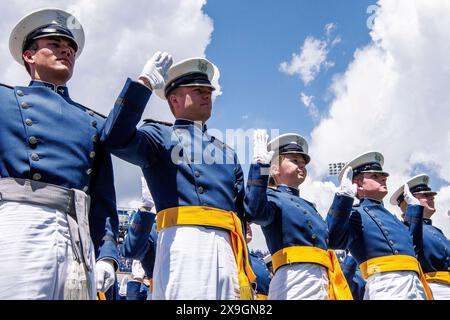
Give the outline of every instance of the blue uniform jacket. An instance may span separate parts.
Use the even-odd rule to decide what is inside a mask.
[[[423,218],[423,245],[422,249],[418,251],[418,258],[424,273],[442,271],[446,272],[450,271],[450,240],[446,238],[442,231],[436,227],[432,225],[432,220]],[[405,222],[409,227],[412,219],[408,213],[405,217]]]
[[[256,286],[255,291],[257,294],[268,295],[269,291],[270,279],[270,274],[263,260],[253,253],[249,251],[249,258],[251,267],[256,276]]]
[[[365,291],[365,281],[363,278],[362,274],[356,261],[351,255],[347,255],[344,260],[340,264],[342,271],[343,272],[347,282],[349,284],[352,295],[354,300],[363,300]]]
[[[281,185],[276,188],[267,188],[268,176],[264,174],[269,165],[263,165],[258,163],[250,166],[246,193],[245,198],[245,206],[247,218],[251,221],[261,225],[269,250],[272,255],[283,248],[294,246],[306,246],[317,247],[327,251],[328,248],[328,228],[327,224],[315,208],[313,204],[299,197],[299,190]],[[336,195],[330,211],[342,211],[349,210],[354,200],[349,197]]]
[[[149,288],[144,284],[138,281],[132,280],[130,280],[127,284],[127,293],[126,300],[147,300],[147,297],[149,293]]]
[[[237,213],[242,218],[244,213],[243,206],[244,189],[242,169],[238,161],[236,153],[222,142],[207,133],[206,125],[199,125],[187,120],[177,119],[173,126],[169,126],[158,123],[146,123],[138,129],[136,128],[145,107],[139,105],[129,106],[126,102],[134,97],[123,94],[108,118],[106,126],[102,140],[106,143],[107,148],[115,155],[124,160],[134,164],[140,166],[154,199],[156,208],[158,212],[165,209],[183,206],[207,206]],[[149,90],[142,86],[142,94],[147,90],[150,96]]]
[[[121,253],[124,257],[139,260],[148,278],[153,278],[153,271],[156,255],[156,243],[157,237],[155,219],[155,214],[150,212],[138,210],[133,216],[121,249]]]
[[[347,210],[337,210],[331,209],[327,216],[327,220],[330,232],[330,247],[334,249],[348,249],[359,265],[371,258],[393,255],[408,255],[416,258],[416,253],[413,247],[421,248],[423,206],[414,205],[408,206],[407,210],[419,223],[413,223],[409,229],[394,215],[385,208],[381,202],[363,197],[359,205]]]
[[[32,81],[28,87],[16,87],[0,86],[0,108],[3,115],[0,119],[0,176],[34,180],[69,188],[73,188],[85,191],[92,198],[89,218],[91,233],[97,259],[110,258],[118,262],[116,241],[118,234],[118,219],[116,209],[114,184],[111,157],[100,141],[106,121],[103,117],[75,102],[70,98],[67,87],[54,85],[38,81]],[[126,101],[132,106],[138,104],[133,88],[137,85],[128,80],[121,94],[130,98]]]

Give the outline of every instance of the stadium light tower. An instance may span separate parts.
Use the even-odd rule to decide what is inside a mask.
[[[342,162],[339,162],[335,163],[329,163],[329,175],[338,175],[343,168],[346,164],[347,163]]]

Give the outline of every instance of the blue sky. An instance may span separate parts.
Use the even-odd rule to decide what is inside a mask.
[[[204,12],[214,21],[214,29],[211,36],[211,41],[206,50],[206,56],[221,69],[220,84],[223,94],[215,100],[214,113],[208,124],[212,127],[222,130],[237,128],[249,129],[256,128],[279,129],[280,134],[291,132],[300,133],[310,142],[310,133],[320,119],[311,116],[301,100],[301,92],[314,97],[314,102],[320,114],[326,114],[333,94],[328,90],[333,76],[345,71],[357,48],[365,46],[371,41],[367,24],[372,12],[367,13],[368,6],[375,5],[375,1],[352,0],[344,2],[326,0],[314,1],[304,1],[288,0],[280,2],[266,0],[258,1],[208,1],[204,7]],[[342,39],[337,45],[329,50],[328,59],[333,62],[334,66],[319,72],[314,79],[305,85],[298,75],[288,75],[278,70],[282,61],[289,61],[294,53],[299,54],[306,37],[313,37],[322,41],[327,39],[325,27],[332,23],[334,27],[329,37]],[[248,173],[249,163],[248,159],[242,159],[244,173]],[[327,177],[335,182],[335,177]]]
[[[215,103],[215,114],[210,121],[210,125],[219,128],[224,128],[230,124],[245,128],[253,128],[259,125],[278,128],[284,132],[297,132],[307,137],[315,125],[300,99],[300,92],[304,91],[317,97],[316,104],[321,112],[326,111],[325,98],[329,97],[328,86],[333,75],[344,71],[352,57],[355,49],[370,42],[366,22],[369,16],[366,12],[367,7],[375,1],[347,0],[345,6],[339,1],[253,1],[232,1],[209,1],[203,9],[214,20],[214,29],[211,42],[206,51],[207,57],[217,65],[221,71],[220,84],[224,93]],[[329,58],[335,62],[335,66],[318,74],[317,78],[305,87],[298,76],[289,76],[279,71],[280,63],[290,60],[292,53],[298,53],[306,37],[311,36],[320,39],[325,38],[325,26],[330,23],[337,25],[332,35],[340,35],[342,40],[330,53]],[[248,118],[242,119],[246,114]]]
[[[9,31],[21,17],[33,10],[45,7],[59,7],[72,13],[81,21],[86,33],[86,47],[77,62],[74,76],[68,84],[73,99],[104,114],[108,114],[127,77],[136,78],[147,60],[158,50],[170,52],[176,61],[195,56],[203,56],[216,64],[220,71],[218,82],[222,94],[215,99],[213,115],[207,126],[224,133],[228,129],[279,129],[280,133],[294,132],[302,134],[308,141],[312,160],[308,167],[309,176],[301,188],[301,196],[316,203],[321,215],[327,214],[338,180],[327,175],[328,162],[346,162],[368,150],[381,151],[385,157],[385,169],[391,173],[388,184],[390,195],[410,177],[423,172],[431,175],[431,186],[439,193],[436,199],[438,211],[433,217],[436,224],[450,237],[450,224],[447,212],[450,208],[450,141],[450,90],[450,42],[447,37],[450,26],[450,0],[347,0],[343,1],[325,0],[312,1],[288,0],[279,1],[257,0],[134,0],[125,2],[118,0],[16,0],[5,6],[0,14],[0,82],[15,85],[28,84],[29,78],[23,67],[14,62],[8,51]],[[116,194],[119,206],[135,206],[140,199],[140,169],[114,158]],[[143,117],[172,120],[166,102],[152,96]],[[247,146],[243,167],[246,176],[248,171],[251,147]],[[253,243],[254,247],[265,248],[264,241],[259,233]],[[373,11],[367,12],[374,4],[380,7],[376,20]],[[398,208],[387,206],[395,214],[399,215]],[[374,22],[369,30],[367,22]]]

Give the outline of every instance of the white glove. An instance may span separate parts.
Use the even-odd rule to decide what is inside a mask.
[[[408,184],[405,183],[404,188],[404,200],[407,204],[408,205],[420,205],[420,201],[416,198],[414,197],[410,191]]]
[[[152,57],[145,65],[139,78],[143,78],[147,79],[150,83],[152,90],[159,89],[163,89],[165,84],[165,77],[167,73],[173,62],[172,56],[165,52],[157,51]]]
[[[151,194],[144,177],[141,177],[142,192],[141,201],[142,202],[141,206],[146,208],[149,210],[151,210],[154,206],[154,201]]]
[[[95,266],[96,276],[96,287],[97,291],[104,292],[105,292],[114,284],[115,280],[115,275],[114,264],[112,260],[108,259],[97,261]]]
[[[270,164],[271,161],[274,153],[274,151],[267,151],[267,146],[268,136],[265,129],[256,129],[255,131],[254,129],[253,141],[254,145],[253,154],[253,163],[268,164]]]
[[[143,280],[145,276],[145,272],[139,260],[133,260],[132,267],[132,279],[137,280]]]
[[[341,183],[337,192],[340,196],[341,195],[347,196],[353,198],[356,196],[357,192],[357,185],[352,183],[353,175],[353,170],[351,166],[349,166],[344,172]]]

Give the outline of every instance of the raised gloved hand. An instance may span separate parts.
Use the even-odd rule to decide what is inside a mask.
[[[253,150],[253,163],[268,164],[270,164],[271,161],[274,153],[274,151],[267,151],[267,146],[268,136],[265,129],[256,129],[255,131],[254,129],[253,142],[254,145]]]
[[[410,191],[409,187],[407,183],[405,183],[404,188],[404,200],[407,204],[408,205],[420,205],[420,201],[418,199],[414,197]]]
[[[137,280],[143,280],[145,276],[145,272],[139,260],[133,260],[132,267],[132,279]]]
[[[152,57],[146,64],[143,69],[139,77],[142,81],[144,79],[149,82],[152,90],[159,89],[163,89],[165,84],[165,77],[167,73],[173,62],[172,56],[166,52],[162,52],[158,51]]]
[[[115,273],[114,264],[112,260],[108,259],[104,259],[96,262],[95,268],[96,274],[96,289],[101,292],[105,292],[114,284],[115,280]]]
[[[144,177],[141,177],[141,188],[142,192],[141,201],[141,206],[145,208],[150,211],[154,206],[154,201],[151,194]]]
[[[337,190],[337,194],[338,194],[346,196],[353,198],[356,196],[357,192],[357,185],[352,183],[353,175],[353,170],[351,166],[350,166],[345,169],[338,191]]]

